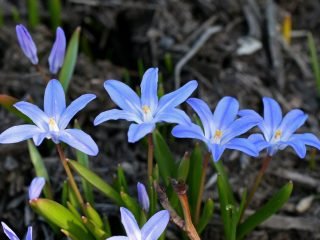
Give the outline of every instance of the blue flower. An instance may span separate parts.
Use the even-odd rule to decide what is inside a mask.
[[[31,36],[26,28],[21,24],[16,26],[16,32],[20,46],[25,55],[34,65],[38,64],[37,49],[35,44]]]
[[[54,43],[50,54],[48,59],[49,65],[49,69],[51,73],[56,74],[58,71],[62,66],[64,61],[66,45],[66,38],[63,30],[61,29],[63,28],[58,27],[56,31],[56,39]]]
[[[20,240],[14,232],[3,222],[1,222],[5,235],[11,240]],[[30,227],[32,226],[28,227],[27,235],[26,236],[25,240],[32,240],[32,227]]]
[[[138,197],[139,203],[142,209],[146,212],[150,211],[149,210],[150,203],[149,202],[149,198],[145,187],[143,183],[138,182],[137,185]]]
[[[29,199],[30,201],[38,198],[40,195],[45,184],[45,178],[41,177],[35,177],[32,181],[29,188]]]
[[[259,123],[260,119],[255,116],[236,118],[239,110],[239,103],[235,98],[229,97],[224,97],[219,102],[213,114],[207,104],[203,101],[201,99],[193,98],[188,99],[187,102],[198,115],[202,123],[203,129],[199,126],[195,124],[189,125],[183,125],[181,124],[174,127],[172,131],[173,136],[180,138],[191,138],[198,139],[204,142],[207,146],[212,155],[215,162],[219,160],[225,149],[232,149],[241,151],[252,156],[258,156],[258,151],[255,145],[251,143],[248,139],[237,137],[255,126]]]
[[[58,80],[53,79],[49,81],[45,91],[44,100],[44,111],[31,103],[22,101],[14,104],[14,107],[27,116],[36,124],[34,125],[30,124],[26,124],[12,127],[0,134],[0,143],[16,143],[31,138],[32,138],[36,146],[40,145],[45,138],[50,139],[55,143],[63,142],[89,155],[97,155],[98,151],[98,148],[96,144],[88,134],[78,129],[65,129],[73,117],[91,101],[96,97],[94,94],[85,94],[76,99],[67,108],[66,106],[65,95],[62,86]]]
[[[128,133],[128,138],[129,142],[136,142],[147,134],[152,132],[158,122],[178,123],[182,123],[186,124],[191,123],[189,118],[184,111],[176,108],[176,107],[188,98],[196,88],[198,84],[194,80],[189,82],[177,90],[165,95],[158,100],[157,90],[158,74],[158,68],[149,68],[144,75],[141,84],[141,98],[129,87],[120,81],[114,80],[107,80],[104,84],[104,86],[111,98],[121,109],[114,109],[103,112],[96,117],[93,124],[97,125],[105,121],[123,119],[135,122],[130,125]]]
[[[307,119],[308,116],[301,109],[294,109],[290,111],[283,117],[281,109],[278,103],[273,98],[263,97],[264,113],[263,119],[259,114],[252,110],[243,110],[239,111],[239,115],[244,116],[253,116],[261,118],[261,122],[258,126],[263,134],[252,134],[249,138],[258,148],[260,150],[267,148],[268,155],[273,156],[278,150],[282,150],[287,147],[292,147],[300,158],[304,158],[306,154],[306,145],[308,145],[320,149],[320,141],[315,135],[310,133],[296,134],[295,131],[303,125]]]
[[[108,238],[107,240],[157,240],[161,235],[164,231],[169,221],[170,217],[168,210],[163,210],[158,212],[149,219],[141,229],[139,227],[132,213],[127,209],[121,206],[120,210],[121,214],[121,221],[125,229],[127,236],[116,236]]]

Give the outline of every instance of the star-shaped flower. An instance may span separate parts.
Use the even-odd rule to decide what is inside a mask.
[[[121,221],[125,229],[127,236],[116,236],[108,238],[107,240],[157,240],[161,235],[164,231],[169,221],[170,217],[168,210],[163,210],[158,212],[149,219],[141,229],[139,227],[132,213],[127,209],[121,206],[120,210],[121,214]]]
[[[45,91],[44,100],[44,112],[37,106],[28,102],[21,101],[13,105],[14,107],[27,116],[33,121],[35,125],[30,124],[26,124],[12,127],[0,134],[0,143],[16,143],[31,138],[32,138],[36,146],[40,145],[45,138],[50,139],[55,143],[63,142],[89,155],[97,155],[98,151],[98,148],[96,144],[90,136],[84,132],[78,129],[65,129],[73,117],[91,101],[96,97],[94,94],[85,94],[76,99],[66,108],[65,94],[62,86],[58,80],[53,79],[49,81]]]
[[[158,68],[149,68],[144,75],[141,84],[141,98],[129,87],[125,84],[116,80],[107,80],[104,84],[104,86],[111,98],[121,109],[114,109],[103,112],[96,117],[93,124],[97,125],[105,121],[122,119],[135,122],[130,125],[128,133],[128,138],[129,142],[135,142],[154,130],[156,123],[162,122],[186,124],[191,123],[189,118],[184,111],[175,108],[187,99],[197,87],[197,82],[193,80],[189,82],[177,90],[165,95],[158,99],[157,89],[158,89]]]
[[[183,125],[181,124],[174,127],[172,131],[173,136],[180,138],[192,138],[201,140],[206,144],[213,157],[214,161],[218,161],[221,157],[225,149],[232,149],[241,151],[252,156],[258,156],[258,151],[255,145],[251,143],[248,139],[242,138],[238,138],[238,136],[246,132],[258,124],[261,118],[254,116],[236,118],[239,110],[239,103],[235,98],[229,97],[223,97],[218,104],[213,114],[207,104],[202,99],[192,98],[188,99],[187,102],[198,115],[202,123],[203,129],[199,126],[195,124],[187,125]]]
[[[245,116],[255,116],[261,118],[261,122],[258,126],[263,134],[256,133],[251,135],[249,138],[258,148],[260,150],[267,148],[268,155],[273,156],[278,150],[282,150],[287,147],[292,147],[300,158],[304,158],[306,154],[306,145],[308,145],[320,149],[320,141],[313,133],[305,133],[299,134],[295,133],[297,129],[301,127],[306,121],[308,116],[301,109],[294,109],[290,111],[283,117],[280,105],[273,99],[268,97],[263,97],[264,113],[263,119],[259,114],[252,110],[241,110],[238,115]]]

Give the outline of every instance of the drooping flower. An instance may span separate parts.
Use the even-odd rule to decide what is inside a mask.
[[[265,96],[263,99],[264,111],[263,119],[259,114],[252,110],[243,110],[239,111],[239,115],[244,116],[253,116],[261,118],[261,122],[258,126],[263,134],[256,133],[251,135],[249,138],[258,148],[260,150],[267,148],[267,152],[269,156],[273,156],[278,150],[282,150],[288,146],[294,149],[294,150],[300,158],[304,158],[306,154],[306,145],[308,145],[320,149],[320,141],[313,133],[303,133],[299,134],[295,133],[297,129],[301,127],[306,121],[308,116],[301,109],[294,109],[290,111],[283,117],[280,105],[273,99]]]
[[[33,200],[38,198],[40,195],[45,184],[45,178],[41,177],[35,177],[32,181],[29,187],[29,200]]]
[[[161,235],[164,231],[168,223],[170,218],[170,214],[167,210],[163,210],[158,212],[149,219],[141,229],[139,227],[132,213],[127,209],[121,206],[120,210],[121,214],[121,221],[125,229],[127,236],[116,236],[108,238],[107,240],[157,240]]]
[[[54,43],[50,54],[48,59],[49,65],[49,69],[51,73],[56,74],[61,67],[62,67],[64,61],[66,46],[66,39],[65,34],[62,28],[58,27],[56,31],[56,39]]]
[[[158,100],[157,90],[158,74],[158,68],[149,68],[144,75],[141,84],[141,98],[129,87],[125,84],[116,80],[107,80],[104,84],[104,86],[111,98],[121,109],[114,109],[103,112],[98,115],[94,121],[94,124],[97,125],[105,121],[123,119],[135,122],[130,125],[128,133],[128,138],[129,142],[135,142],[154,130],[156,123],[162,122],[175,123],[183,123],[187,124],[190,120],[184,111],[175,108],[187,99],[197,87],[197,82],[193,80],[189,82],[177,90],[165,95]]]
[[[7,226],[4,222],[1,222],[3,229],[4,232],[7,237],[11,240],[20,240],[15,233],[14,233],[12,229]],[[25,240],[32,240],[32,228],[30,225],[28,228],[27,234]]]
[[[37,49],[35,44],[30,34],[26,28],[21,24],[20,24],[16,26],[16,32],[19,44],[22,50],[25,55],[34,65],[38,64]]]
[[[137,184],[138,198],[139,203],[142,209],[146,212],[150,211],[149,210],[150,203],[149,202],[149,198],[145,187],[143,183],[138,182]]]
[[[239,110],[239,103],[235,98],[229,97],[223,97],[218,104],[213,114],[207,104],[202,99],[192,98],[188,99],[187,102],[198,115],[202,123],[203,129],[199,126],[195,124],[189,125],[183,125],[181,124],[174,127],[172,131],[173,136],[180,138],[191,138],[198,139],[204,142],[207,146],[212,155],[215,162],[219,160],[225,149],[229,149],[238,150],[252,156],[258,156],[258,151],[255,145],[251,143],[248,139],[242,138],[238,138],[238,136],[248,131],[259,123],[260,119],[255,116],[236,118]]]
[[[96,97],[94,94],[85,94],[76,99],[66,108],[66,104],[64,91],[62,86],[58,80],[52,79],[49,82],[46,88],[44,98],[44,111],[35,105],[28,102],[21,101],[13,105],[14,107],[27,116],[33,121],[35,125],[30,124],[26,124],[12,127],[0,134],[0,143],[4,144],[7,143],[15,143],[32,138],[36,146],[41,144],[44,138],[51,139],[56,144],[63,142],[89,155],[97,155],[98,151],[98,148],[96,144],[90,136],[84,132],[78,129],[65,129],[73,117],[91,101]]]

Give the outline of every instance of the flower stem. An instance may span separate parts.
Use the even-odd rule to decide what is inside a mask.
[[[267,155],[263,160],[263,162],[259,172],[254,181],[254,183],[251,189],[248,197],[246,201],[245,207],[243,209],[243,213],[242,211],[239,223],[240,222],[242,218],[245,211],[251,202],[257,189],[258,188],[265,173],[268,167],[271,160],[272,160],[272,156]]]
[[[177,194],[183,211],[185,223],[186,232],[188,236],[191,240],[200,240],[200,238],[192,222],[192,218],[191,217],[189,204],[187,194],[187,187],[185,183],[180,183],[175,180],[172,180],[172,184],[174,189]]]
[[[204,187],[206,176],[207,167],[209,162],[210,156],[211,156],[210,152],[207,152],[204,157],[202,169],[202,173],[200,183],[199,195],[198,196],[196,206],[195,218],[194,220],[195,224],[197,224],[199,220],[201,204],[202,200],[203,193],[204,191]]]
[[[153,142],[152,133],[149,133],[147,137],[148,141],[148,179],[152,179],[153,165],[154,146]]]
[[[72,189],[73,190],[80,205],[83,211],[84,214],[85,212],[84,201],[77,186],[73,176],[70,169],[67,161],[68,161],[64,154],[64,153],[60,144],[56,144],[57,150],[59,154],[61,162],[66,172],[68,179],[69,184]]]

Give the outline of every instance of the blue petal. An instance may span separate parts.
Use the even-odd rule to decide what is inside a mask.
[[[108,240],[132,240],[128,238],[129,237],[123,236],[115,236],[105,239]]]
[[[187,102],[193,109],[196,112],[200,119],[202,123],[204,130],[205,136],[210,139],[214,133],[214,128],[212,112],[208,106],[203,100],[195,98],[191,98],[187,100]]]
[[[48,117],[40,108],[33,104],[26,102],[22,102],[24,101],[14,104],[14,107],[17,109],[32,120],[38,127],[44,130],[47,130],[48,128],[48,121],[49,121]]]
[[[306,155],[306,147],[304,143],[303,142],[296,139],[293,141],[289,141],[285,143],[294,149],[294,150],[300,158],[304,158]]]
[[[297,140],[302,142],[307,145],[314,147],[318,149],[320,149],[320,141],[314,134],[310,133],[305,133],[303,134],[293,134],[291,138],[290,137],[290,141],[294,141]]]
[[[238,115],[241,117],[247,117],[252,116],[250,117],[255,117],[261,121],[263,121],[263,118],[255,111],[251,109],[241,109],[243,110],[239,110]]]
[[[239,104],[237,100],[235,98],[227,96],[223,98],[219,101],[213,114],[213,121],[215,128],[224,131],[235,119],[238,113],[239,108]]]
[[[259,154],[257,147],[247,139],[241,138],[233,138],[229,143],[225,145],[226,148],[240,151],[245,153],[251,156],[257,157]]]
[[[146,212],[150,211],[149,210],[150,203],[148,194],[145,187],[143,183],[138,182],[137,184],[138,200],[141,208]]]
[[[152,114],[156,110],[158,103],[158,95],[157,91],[158,77],[158,68],[150,68],[144,73],[143,78],[141,84],[141,105],[150,107]]]
[[[197,139],[203,141],[207,144],[208,140],[206,139],[200,126],[197,125],[192,123],[191,125],[178,125],[174,127],[172,131],[172,135],[177,138],[188,138]]]
[[[180,124],[185,125],[189,125],[191,124],[191,120],[187,114],[183,111],[182,110],[173,108],[174,109],[167,109],[155,115],[153,123],[154,122],[163,122]]]
[[[167,226],[170,219],[170,215],[168,211],[166,210],[162,210],[153,215],[142,228],[141,230],[142,238],[140,239],[147,240],[154,240],[159,239],[159,238],[164,231]]]
[[[109,95],[113,102],[117,104],[120,108],[126,111],[135,113],[136,115],[140,115],[141,113],[141,107],[140,100],[137,94],[129,87],[125,84],[119,81],[115,80],[109,80],[105,81],[104,86]]]
[[[14,126],[4,131],[0,136],[0,143],[4,144],[7,143],[15,143],[20,142],[24,140],[32,138],[35,135],[42,133],[42,130],[36,126],[35,125],[25,124],[24,125]]]
[[[11,240],[20,240],[17,236],[13,231],[12,229],[7,226],[4,222],[1,222],[5,235]]]
[[[283,119],[278,129],[282,131],[282,135],[281,139],[286,140],[288,140],[294,132],[304,124],[308,117],[304,112],[298,109],[294,109],[287,113]]]
[[[265,136],[267,141],[270,141],[273,136],[273,133],[276,131],[280,124],[282,120],[282,113],[281,109],[279,105],[274,99],[266,97],[263,98],[264,110],[264,122],[260,125],[262,125],[261,129],[263,132]]]
[[[62,114],[58,123],[59,129],[65,129],[73,117],[81,110],[90,102],[97,97],[93,94],[84,94],[75,100],[66,108]]]
[[[225,146],[224,145],[216,144],[211,144],[209,149],[212,155],[214,162],[215,162],[219,161],[225,149]]]
[[[66,38],[63,30],[59,27],[58,27],[56,31],[56,39],[53,46],[48,59],[50,72],[54,74],[56,74],[58,71],[60,67],[62,67],[64,60],[66,45]]]
[[[16,33],[18,38],[19,44],[22,50],[27,57],[34,65],[38,64],[37,49],[35,44],[31,36],[26,28],[21,24],[16,26]]]
[[[132,213],[127,209],[123,207],[120,208],[121,216],[121,221],[130,240],[141,240],[141,232],[136,220],[135,219]]]
[[[270,146],[270,145],[264,138],[262,134],[253,134],[249,136],[248,139],[249,140],[257,147],[258,151],[260,151]]]
[[[65,95],[63,88],[61,84],[58,80],[54,79],[50,80],[45,90],[44,101],[44,110],[48,117],[52,117],[54,118],[56,122],[58,122],[61,115],[65,109],[66,108]]]
[[[166,109],[171,109],[179,105],[185,101],[193,92],[197,87],[198,85],[197,81],[193,80],[191,81],[190,81],[180,88],[174,91],[163,96],[159,101],[157,112],[158,113],[165,110]]]
[[[123,110],[115,109],[111,109],[113,110],[108,110],[99,114],[96,118],[95,117],[94,124],[95,126],[107,121],[111,120],[115,120],[122,119],[129,121],[133,121],[139,124],[142,123],[141,119],[134,113]]]
[[[46,182],[44,177],[35,177],[32,181],[29,187],[29,192],[28,190],[29,196],[29,200],[33,200],[39,198],[39,197]]]
[[[231,123],[228,128],[227,127],[224,134],[222,137],[221,143],[224,144],[228,143],[230,140],[240,135],[245,133],[250,129],[257,125],[259,123],[259,119],[255,118],[257,117],[247,116],[249,117],[242,117],[238,119]]]
[[[155,126],[155,124],[153,123],[143,123],[139,124],[131,124],[128,131],[128,141],[131,143],[133,143],[139,140],[145,136],[149,133],[150,133],[154,130]]]
[[[87,155],[96,156],[98,153],[98,147],[91,137],[87,134],[81,130],[77,129],[67,129],[65,130],[60,132],[58,139],[63,142],[87,154]]]
[[[44,139],[44,137],[45,139],[48,134],[49,133],[46,132],[42,133],[36,134],[32,137],[35,145],[38,146],[43,142]]]
[[[25,240],[32,240],[32,227],[30,226],[29,225],[27,233],[26,238]]]

